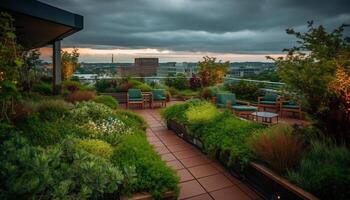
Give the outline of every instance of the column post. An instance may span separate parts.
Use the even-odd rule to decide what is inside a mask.
[[[55,40],[53,44],[53,93],[56,94],[60,94],[60,85],[62,81],[62,77],[61,58],[61,40]]]

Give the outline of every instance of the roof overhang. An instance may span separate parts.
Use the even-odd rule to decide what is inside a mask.
[[[14,19],[14,25],[16,29],[17,41],[26,49],[30,49],[42,47],[46,45],[51,44],[56,40],[60,40],[74,33],[83,29],[83,16],[69,12],[35,0],[0,0],[0,11],[4,11],[12,15]]]

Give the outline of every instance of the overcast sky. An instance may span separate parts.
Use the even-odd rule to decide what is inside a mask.
[[[79,47],[81,51],[81,60],[92,62],[109,62],[112,52],[118,61],[132,61],[134,57],[141,57],[158,56],[163,61],[198,61],[202,56],[209,55],[215,56],[224,60],[237,61],[265,61],[265,55],[281,54],[281,50],[294,44],[294,38],[285,34],[285,29],[291,27],[303,31],[308,20],[314,20],[316,24],[323,24],[329,29],[336,27],[343,23],[350,23],[350,0],[41,0],[47,3],[84,16],[84,29],[63,41],[63,47]]]

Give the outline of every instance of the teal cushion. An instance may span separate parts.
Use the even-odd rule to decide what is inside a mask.
[[[128,91],[129,99],[132,98],[142,98],[141,90],[139,89],[129,89]]]
[[[165,91],[162,89],[153,89],[152,91],[152,95],[154,100],[164,100],[166,99],[165,95]]]
[[[152,99],[157,100],[165,100],[167,98],[163,96],[157,96],[159,95],[153,97],[155,98]]]
[[[263,100],[265,101],[260,101],[260,104],[275,105],[276,103],[276,101],[267,101]]]
[[[236,98],[235,94],[231,93],[218,93],[217,96],[217,105],[222,104],[224,104],[226,108],[226,106],[228,101],[232,102],[231,103],[231,105],[236,105]]]
[[[266,94],[263,98],[264,101],[276,101],[278,97],[278,95],[274,94]]]
[[[301,108],[297,105],[283,105],[282,108],[293,109],[298,109]]]
[[[232,106],[233,109],[237,111],[257,111],[257,107],[251,106],[241,106],[235,105],[237,106]]]
[[[129,101],[143,101],[143,99],[141,98],[129,98]]]

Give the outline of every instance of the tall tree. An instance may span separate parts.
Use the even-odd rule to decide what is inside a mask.
[[[40,58],[40,53],[37,48],[33,50],[30,50],[23,53],[24,55],[23,57],[24,63],[21,70],[21,81],[22,89],[25,91],[29,91],[31,87],[33,81],[38,80],[38,68],[42,61]]]
[[[198,74],[201,79],[202,83],[202,86],[206,86],[215,85],[223,82],[223,79],[226,74],[228,70],[229,65],[229,61],[224,63],[220,61],[217,62],[217,59],[214,57],[210,57],[206,56],[202,58],[205,60],[198,63],[199,69],[199,70]]]
[[[72,52],[64,51],[62,51],[61,61],[62,69],[62,79],[65,80],[69,79],[72,76],[76,69],[77,69],[81,66],[80,65],[78,62],[79,56],[78,49],[76,48],[74,48]]]
[[[13,111],[14,102],[18,98],[20,94],[18,91],[17,86],[19,79],[19,71],[23,63],[21,56],[21,46],[17,44],[16,40],[15,29],[13,26],[13,20],[11,16],[7,13],[1,12],[0,15],[0,95],[0,102],[1,106],[0,117],[0,121],[8,118],[8,114]]]
[[[304,108],[311,116],[315,118],[318,123],[319,127],[323,128],[326,133],[339,133],[336,137],[344,139],[345,132],[349,132],[350,128],[350,123],[344,121],[345,112],[340,105],[341,99],[331,90],[329,86],[332,81],[336,79],[335,75],[337,67],[335,60],[341,60],[346,63],[350,59],[342,56],[350,51],[350,38],[344,35],[344,30],[348,25],[342,25],[329,33],[322,25],[315,27],[312,21],[308,23],[308,30],[304,33],[298,32],[293,29],[287,29],[287,34],[295,36],[299,45],[289,49],[284,49],[287,53],[286,57],[282,57],[274,59],[278,67],[278,73],[282,80],[289,86],[289,90],[302,97]]]

